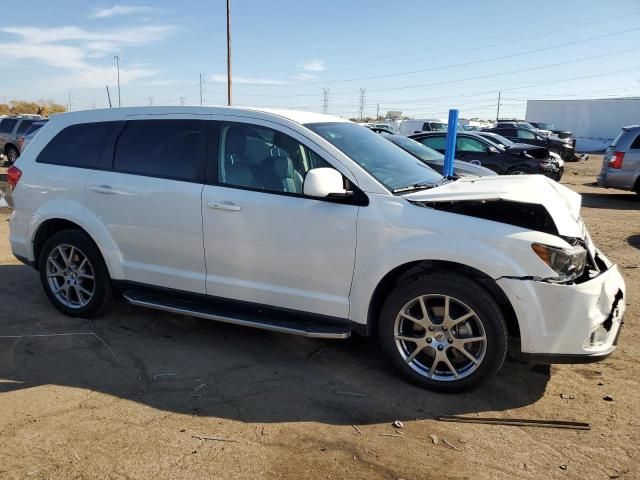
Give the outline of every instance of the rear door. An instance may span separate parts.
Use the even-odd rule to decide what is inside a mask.
[[[125,279],[129,281],[198,293],[205,293],[205,269],[202,233],[201,199],[204,177],[204,167],[208,122],[209,115],[147,115],[127,117],[115,143],[108,165],[103,166],[105,170],[92,172],[86,182],[86,215],[95,215],[108,230],[118,247]]]

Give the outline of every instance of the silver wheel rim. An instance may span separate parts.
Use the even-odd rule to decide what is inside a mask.
[[[46,265],[46,273],[49,288],[58,301],[66,307],[73,309],[78,309],[84,307],[92,300],[95,290],[95,273],[91,263],[83,252],[74,246],[65,244],[55,247],[49,254]]]
[[[394,326],[395,344],[404,361],[415,371],[428,379],[440,381],[456,381],[469,376],[479,368],[486,354],[487,344],[486,332],[478,315],[468,306],[456,298],[445,295],[435,294],[417,297],[403,306],[396,318]]]
[[[18,156],[18,152],[17,151],[13,149],[9,149],[7,153],[7,158],[10,163],[14,163]]]

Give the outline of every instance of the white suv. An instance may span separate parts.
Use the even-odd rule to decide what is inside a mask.
[[[10,242],[15,256],[39,270],[44,290],[55,307],[71,316],[93,317],[103,311],[116,291],[132,304],[187,315],[312,337],[347,338],[352,332],[379,337],[381,347],[399,372],[420,385],[442,391],[462,391],[496,374],[505,359],[508,334],[519,336],[522,353],[551,362],[597,361],[614,351],[625,305],[623,280],[617,268],[594,246],[580,217],[580,196],[541,175],[446,179],[371,130],[336,117],[303,112],[231,108],[152,107],[85,111],[54,116],[8,172],[15,208],[11,218]]]

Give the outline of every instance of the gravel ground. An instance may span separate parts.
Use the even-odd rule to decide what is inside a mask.
[[[640,287],[640,203],[634,194],[592,187],[602,157],[594,156],[589,161],[569,165],[563,182],[583,195],[583,214],[596,244],[623,269],[628,291],[626,323],[617,353],[601,363],[587,365],[533,366],[510,357],[496,379],[471,393],[452,396],[423,391],[397,378],[381,358],[374,343],[358,337],[345,341],[321,341],[252,330],[135,308],[118,301],[107,315],[91,322],[66,318],[51,307],[41,290],[36,272],[18,263],[9,252],[7,213],[0,213],[0,478],[48,478],[173,479],[177,478],[392,479],[579,479],[640,478],[640,394],[638,389],[640,344],[639,307],[635,301]],[[433,420],[440,414],[461,414],[514,418],[561,419],[592,423],[590,431],[443,423]],[[400,430],[391,425],[396,419],[405,423]]]

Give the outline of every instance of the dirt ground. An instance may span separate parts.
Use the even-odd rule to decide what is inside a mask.
[[[218,479],[263,478],[306,479],[579,479],[640,478],[640,362],[640,309],[637,300],[640,284],[640,202],[634,194],[591,187],[602,158],[594,156],[589,161],[569,165],[563,182],[583,195],[583,214],[596,244],[620,266],[628,284],[627,312],[618,350],[604,362],[588,365],[532,366],[510,357],[496,379],[470,394],[444,396],[413,387],[394,375],[372,341],[356,337],[346,341],[312,340],[164,314],[116,303],[108,314],[92,322],[67,318],[53,310],[41,290],[36,272],[18,263],[9,252],[7,213],[0,213],[0,478]],[[444,423],[434,420],[440,414],[588,421],[593,430],[581,431]],[[395,419],[405,423],[401,431],[391,427]]]

